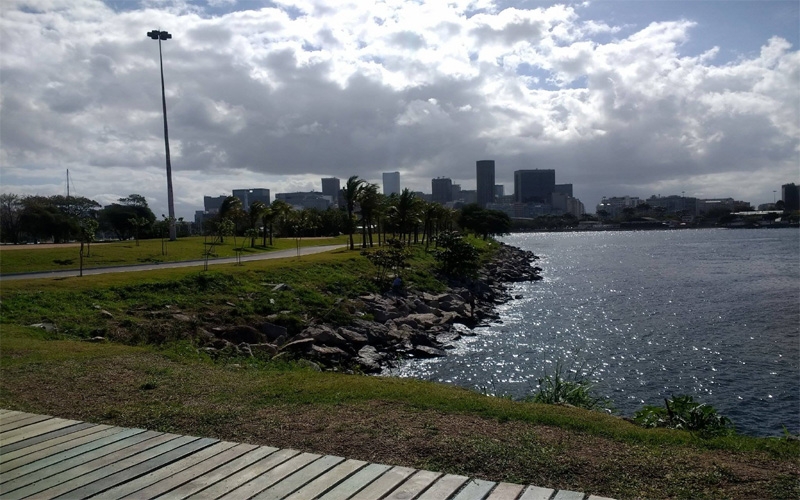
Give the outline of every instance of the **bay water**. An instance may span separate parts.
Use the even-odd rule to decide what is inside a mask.
[[[725,229],[540,233],[511,234],[501,240],[541,256],[543,281],[513,284],[509,291],[518,298],[499,307],[500,321],[474,329],[475,336],[459,339],[444,358],[406,361],[390,374],[451,383],[492,394],[522,398],[536,391],[537,380],[561,366],[567,375],[586,375],[593,381],[595,394],[611,398],[618,414],[631,416],[646,404],[661,405],[670,395],[689,394],[732,419],[739,433],[763,436],[800,432],[800,231],[791,229]]]

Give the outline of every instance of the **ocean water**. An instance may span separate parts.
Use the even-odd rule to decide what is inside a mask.
[[[646,404],[663,405],[663,398],[684,393],[711,404],[732,420],[739,432],[758,436],[782,435],[784,426],[792,433],[800,433],[800,233],[795,229],[730,230],[708,229],[667,231],[543,233],[516,234],[505,237],[504,242],[539,254],[544,281],[512,285],[511,293],[522,297],[500,306],[501,321],[475,329],[476,336],[462,338],[444,359],[408,360],[391,374],[451,383],[493,394],[522,397],[535,391],[537,379],[560,363],[566,371],[585,373],[594,381],[596,394],[610,397],[618,414],[629,416]]]

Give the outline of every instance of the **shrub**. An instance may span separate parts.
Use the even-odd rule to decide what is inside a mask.
[[[634,422],[645,427],[662,427],[692,431],[704,436],[714,436],[729,435],[735,432],[732,422],[729,418],[718,414],[716,409],[712,406],[698,402],[688,395],[678,395],[665,400],[665,407],[648,405],[641,410],[637,411],[633,418]]]
[[[471,277],[476,274],[480,266],[480,251],[474,246],[463,239],[462,235],[454,231],[452,232],[442,232],[437,238],[437,248],[433,253],[441,272],[448,276],[466,277],[467,276]]]
[[[577,372],[571,376],[565,375],[562,364],[557,362],[555,373],[547,374],[538,379],[539,386],[535,394],[525,399],[530,402],[548,404],[565,404],[590,410],[604,410],[609,412],[613,411],[613,406],[608,398],[595,396],[593,392],[593,386],[586,376]]]

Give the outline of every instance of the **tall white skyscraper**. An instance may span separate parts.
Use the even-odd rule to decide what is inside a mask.
[[[386,172],[381,175],[383,175],[383,193],[388,196],[394,193],[400,194],[400,172]]]

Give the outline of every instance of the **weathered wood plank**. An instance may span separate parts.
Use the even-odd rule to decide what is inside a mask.
[[[438,480],[420,496],[417,500],[439,500],[449,498],[465,484],[469,479],[469,477],[457,475],[445,475]]]
[[[183,484],[179,487],[171,490],[168,498],[177,500],[186,498],[199,492],[234,474],[269,455],[277,451],[277,448],[265,447],[259,447],[246,451],[243,455],[223,463]],[[250,445],[238,445],[241,446],[252,446]]]
[[[324,456],[316,459],[307,465],[294,472],[290,472],[288,476],[271,486],[252,498],[255,500],[280,500],[306,485],[338,464],[344,461],[344,457],[332,456]]]
[[[5,473],[14,469],[55,455],[61,452],[81,445],[87,442],[97,439],[96,435],[99,431],[93,426],[77,433],[68,434],[52,440],[42,442],[36,445],[18,450],[2,457],[8,459],[7,461],[0,463],[0,474]]]
[[[158,448],[162,449],[153,449],[141,454],[143,459],[138,463],[131,462],[130,466],[121,467],[121,463],[112,464],[92,474],[102,477],[87,484],[85,477],[77,478],[75,481],[79,487],[71,490],[57,498],[88,498],[118,485],[139,477],[212,445],[219,441],[211,438],[200,438],[188,436],[182,436]]]
[[[295,471],[320,458],[320,455],[308,453],[301,453],[261,474],[245,484],[221,497],[220,500],[242,500],[249,499],[293,473]]]
[[[66,421],[59,419],[45,419],[47,420],[38,421],[15,429],[7,432],[0,436],[0,446],[10,444],[41,435],[60,428],[75,424],[77,421]]]
[[[120,454],[119,459],[103,464],[99,467],[94,466],[90,471],[66,471],[57,478],[51,477],[46,480],[49,484],[47,488],[42,489],[38,486],[37,498],[56,498],[84,485],[89,484],[117,472],[147,460],[150,452],[157,455],[174,448],[176,441],[183,441],[194,438],[169,434],[163,434],[147,441],[131,447],[130,453]],[[149,453],[141,453],[145,451]]]
[[[589,495],[588,500],[613,500],[615,499],[600,496],[596,495]]]
[[[509,483],[499,483],[492,491],[487,499],[488,500],[516,500],[525,486]]]
[[[393,467],[352,497],[352,500],[373,500],[377,498],[381,498],[390,492],[409,477],[416,470],[404,467]]]
[[[287,497],[285,500],[305,500],[318,497],[363,467],[367,465],[367,462],[356,460],[346,460]]]
[[[207,488],[189,497],[193,500],[208,500],[215,499],[235,489],[298,454],[298,450],[285,449],[272,452],[264,458],[247,466],[246,468],[238,470],[235,474],[231,475]]]
[[[5,441],[6,437],[10,435],[15,430],[23,427],[27,427],[43,421],[52,420],[54,419],[50,416],[36,415],[26,415],[24,418],[0,424],[0,441]]]
[[[566,490],[559,490],[556,494],[553,500],[583,500],[585,495],[582,493]]]
[[[488,481],[476,479],[470,479],[452,500],[483,500],[494,487],[496,483]]]
[[[158,434],[153,432],[149,436],[143,429],[133,429],[111,428],[96,435],[91,436],[95,439],[80,446],[63,451],[10,471],[0,476],[0,481],[5,491],[9,491],[11,487],[8,482],[43,469],[51,475],[86,462],[86,458],[80,455],[100,448],[109,453],[125,447]],[[29,481],[23,484],[46,477],[42,471],[37,478],[32,475]],[[14,484],[21,484],[21,481]]]
[[[98,432],[109,427],[99,425],[84,423],[64,428],[33,438],[16,443],[12,446],[22,443],[27,443],[23,446],[20,446],[8,451],[4,448],[0,448],[0,464],[8,463],[21,457],[26,456],[81,437]]]
[[[35,414],[31,414],[23,412],[8,412],[10,413],[0,416],[0,425],[2,425],[24,419],[29,418]]]
[[[369,464],[323,495],[319,500],[344,500],[348,499],[371,483],[391,468],[390,466],[382,464]]]
[[[554,491],[553,489],[543,488],[534,486],[530,486],[525,489],[519,500],[548,500],[553,495]]]
[[[410,477],[386,497],[386,500],[408,500],[416,497],[424,490],[438,479],[441,475],[441,473],[423,470],[419,470]]]
[[[220,442],[168,466],[108,491],[97,497],[96,500],[126,499],[131,500],[145,498],[154,498],[169,492],[218,467],[223,464],[252,450],[255,446],[238,444],[231,442]]]

